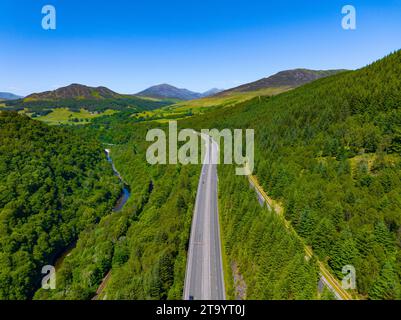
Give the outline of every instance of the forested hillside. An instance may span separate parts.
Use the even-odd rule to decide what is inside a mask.
[[[77,245],[65,259],[58,272],[58,284],[56,290],[38,290],[34,299],[92,299],[104,277],[110,272],[107,284],[99,299],[181,299],[185,274],[187,247],[200,167],[196,166],[187,167],[162,165],[158,166],[150,166],[146,161],[145,153],[148,145],[145,139],[148,126],[132,123],[120,123],[116,121],[105,122],[86,128],[76,129],[83,132],[89,131],[99,139],[116,145],[110,146],[113,162],[124,179],[130,186],[131,196],[121,212],[114,212],[101,220],[98,225],[83,232],[79,238]]]
[[[306,260],[303,246],[299,239],[285,227],[275,212],[268,211],[266,207],[262,208],[256,198],[256,194],[249,186],[248,180],[234,174],[231,166],[219,166],[219,181],[219,212],[221,219],[222,239],[226,255],[226,276],[229,281],[228,294],[231,299],[263,299],[268,300],[317,299],[318,270],[315,260]]]
[[[267,98],[256,98],[232,108],[214,112],[183,121],[182,127],[205,128],[255,128],[256,174],[270,196],[282,200],[285,207],[285,214],[296,230],[314,250],[321,260],[325,261],[338,277],[342,278],[341,268],[349,263],[356,268],[357,289],[360,295],[372,299],[401,299],[401,293],[401,146],[401,50],[375,63],[357,71],[343,73],[320,80],[283,94]]]
[[[104,216],[110,213],[121,191],[121,187],[111,168],[99,143],[83,134],[78,135],[70,130],[50,127],[13,112],[0,112],[0,299],[26,299],[32,296],[42,277],[41,270],[43,266],[54,263],[55,259],[72,243],[76,240],[81,231],[97,223]]]
[[[187,245],[189,238],[191,222],[200,168],[196,167],[185,167],[163,166],[157,169],[158,173],[154,178],[153,190],[148,203],[138,220],[131,225],[127,233],[126,238],[119,242],[116,248],[120,255],[113,259],[113,268],[110,283],[105,292],[106,299],[182,299],[186,267]]]
[[[25,299],[33,296],[37,299],[92,299],[105,276],[109,275],[107,283],[98,298],[117,299],[181,299],[184,282],[187,247],[200,166],[149,165],[145,159],[147,130],[161,125],[155,122],[140,123],[124,113],[99,118],[86,128],[70,128],[50,127],[13,112],[1,112],[0,120],[0,299]],[[276,96],[256,98],[229,108],[223,108],[180,121],[182,128],[255,128],[255,173],[269,196],[283,203],[285,216],[318,257],[341,279],[344,265],[353,265],[356,270],[357,292],[361,298],[380,299],[401,299],[401,81],[401,52],[397,52],[365,68],[328,77]],[[252,299],[311,299],[317,297],[316,288],[318,276],[314,259],[307,261],[300,240],[288,231],[274,214],[260,207],[245,178],[236,176],[232,166],[219,167],[219,207],[228,296]],[[38,290],[42,266],[54,263],[57,257],[76,241],[76,245],[58,267],[56,290]],[[109,143],[114,164],[130,187],[131,196],[121,212],[111,212],[122,189],[107,160],[101,143]]]
[[[70,110],[79,112],[80,109],[84,109],[93,112],[103,112],[107,110],[112,110],[125,111],[129,110],[133,113],[136,111],[157,109],[172,104],[172,101],[150,100],[143,99],[133,96],[121,96],[123,97],[111,98],[106,98],[101,100],[91,99],[75,99],[69,98],[54,100],[43,100],[23,101],[22,99],[18,100],[7,101],[4,110],[14,110],[18,111],[26,109],[31,113],[35,113],[39,115],[48,114],[53,108],[69,108]]]

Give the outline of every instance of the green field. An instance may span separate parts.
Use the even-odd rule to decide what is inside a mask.
[[[171,110],[169,110],[165,108],[160,108],[162,109],[158,109],[150,111],[144,111],[140,113],[132,114],[134,115],[130,116],[136,119],[141,119],[145,121],[154,121],[159,123],[163,123],[167,122],[171,120],[177,120],[186,118],[192,115],[191,111],[190,109],[181,111]]]
[[[45,116],[35,118],[43,122],[51,125],[68,124],[74,124],[76,125],[89,123],[91,119],[102,116],[107,115],[112,115],[118,111],[112,110],[106,110],[105,112],[101,113],[94,112],[90,112],[84,109],[82,109],[78,112],[71,111],[66,108],[56,108],[52,112]]]

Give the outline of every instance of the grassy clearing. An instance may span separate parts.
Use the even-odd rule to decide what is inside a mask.
[[[89,123],[91,119],[102,116],[107,115],[112,115],[118,111],[112,110],[106,110],[104,113],[90,112],[84,109],[82,109],[78,112],[71,111],[66,108],[56,108],[52,112],[45,116],[37,117],[37,119],[51,125],[68,124],[76,125]]]
[[[158,109],[150,111],[144,111],[140,113],[133,114],[131,117],[138,119],[140,119],[146,121],[152,121],[160,123],[164,123],[169,121],[172,120],[177,120],[186,118],[192,115],[191,111],[190,110],[182,112],[181,111],[177,111],[177,112],[173,110],[172,111],[168,110],[165,108],[160,108],[162,109]]]
[[[394,166],[400,162],[401,160],[400,156],[399,156],[395,154],[384,154],[382,155],[367,153],[365,154],[359,155],[349,159],[352,173],[354,174],[359,166],[362,165],[366,165],[367,171],[370,173],[374,173],[375,165],[375,164],[379,163],[383,163],[387,166]]]
[[[397,166],[396,165],[401,162],[401,157],[396,154],[385,154],[369,153],[365,153],[353,157],[348,159],[350,165],[351,171],[353,175],[358,171],[358,167],[365,166],[368,173],[373,175],[377,166],[378,165],[383,165],[391,167]],[[320,157],[316,159],[323,163],[327,163],[327,161],[337,161],[335,157]]]

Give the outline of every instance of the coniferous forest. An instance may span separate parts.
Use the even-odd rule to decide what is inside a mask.
[[[102,218],[110,213],[121,191],[121,187],[106,159],[100,144],[91,138],[76,134],[70,130],[50,127],[13,112],[0,113],[0,286],[0,299],[24,299],[31,298],[38,287],[43,276],[41,270],[44,265],[52,265],[59,255],[80,236],[82,232],[98,224]]]
[[[97,298],[130,300],[147,299],[181,299],[185,274],[187,246],[189,236],[193,207],[199,175],[200,166],[186,167],[167,166],[163,165],[151,166],[146,161],[145,155],[147,144],[144,138],[148,127],[142,126],[134,127],[130,124],[126,125],[117,122],[105,132],[98,128],[90,133],[111,143],[111,156],[123,179],[129,185],[131,196],[121,211],[112,213],[102,218],[97,226],[86,230],[80,235],[77,245],[65,259],[58,272],[58,284],[55,290],[38,290],[34,299],[93,299],[104,278],[107,276],[107,285]],[[125,143],[115,144],[122,141]]]
[[[401,78],[401,50],[359,70],[342,72],[275,96],[261,96],[232,106],[220,107],[179,121],[180,128],[255,129],[255,174],[268,195],[282,204],[285,216],[297,234],[288,230],[275,212],[261,207],[246,178],[235,175],[233,165],[218,165],[218,204],[220,219],[225,284],[228,299],[310,299],[327,298],[318,292],[319,271],[316,260],[322,261],[339,280],[343,277],[342,268],[351,264],[356,270],[356,287],[352,296],[362,299],[401,299]],[[154,128],[168,128],[166,123],[139,121],[124,113],[100,117],[85,126],[50,126],[15,112],[3,111],[0,115],[0,299],[182,299],[191,224],[201,165],[149,165],[145,156],[149,143],[144,139],[148,130]],[[42,266],[54,264],[57,270],[57,286],[55,290],[41,290]],[[124,187],[124,182],[131,195],[121,210],[114,210]],[[123,181],[115,175],[105,153],[106,147]],[[317,257],[305,258],[304,244],[309,245]]]
[[[374,299],[401,299],[401,142],[400,138],[401,118],[401,51],[397,51],[381,60],[357,71],[346,72],[313,82],[302,87],[273,97],[259,97],[232,108],[226,108],[203,116],[191,118],[182,123],[182,127],[239,128],[255,128],[255,173],[268,195],[284,203],[285,215],[300,236],[309,244],[320,259],[325,262],[341,280],[342,268],[347,265],[354,265],[356,272],[357,292],[360,297]]]
[[[305,259],[305,252],[299,239],[287,229],[275,212],[269,211],[266,207],[262,207],[255,198],[255,194],[244,177],[232,175],[232,167],[221,166],[219,183],[220,211],[224,245],[226,254],[226,272],[228,276],[229,292],[232,299],[273,300],[286,300],[295,299],[299,300],[312,299],[317,299],[318,271],[316,261]]]

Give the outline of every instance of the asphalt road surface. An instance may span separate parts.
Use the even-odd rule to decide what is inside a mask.
[[[207,147],[200,177],[197,194],[193,218],[187,262],[187,266],[184,290],[184,300],[225,300],[225,295],[224,280],[223,273],[221,251],[217,196],[217,175],[216,160],[218,156],[218,145],[208,136],[202,135]]]

